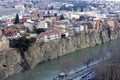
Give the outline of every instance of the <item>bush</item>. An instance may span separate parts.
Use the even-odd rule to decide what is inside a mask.
[[[36,42],[36,38],[30,38],[30,42],[32,43]]]
[[[35,42],[36,40],[34,38],[28,39],[25,37],[21,37],[17,39],[13,39],[13,43],[15,48],[17,48],[21,51],[23,52],[27,50],[31,45],[31,43]]]

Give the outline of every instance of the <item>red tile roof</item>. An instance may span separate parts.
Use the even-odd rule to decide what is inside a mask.
[[[13,36],[20,31],[16,29],[5,29],[4,31],[4,35],[7,36]]]
[[[56,30],[47,30],[46,32],[42,32],[41,34],[42,36],[55,34],[60,34],[62,32],[58,29],[54,29]]]
[[[59,21],[55,21],[51,24],[54,24],[59,25],[64,23]]]

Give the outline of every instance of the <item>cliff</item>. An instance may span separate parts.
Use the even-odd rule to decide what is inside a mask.
[[[117,33],[114,31],[110,32],[112,33],[110,34],[109,35],[107,30],[100,32],[85,33],[83,32],[75,35],[68,38],[65,38],[53,40],[46,43],[38,43],[30,47],[28,51],[25,52],[26,59],[32,69],[33,68],[39,63],[43,63],[42,62],[51,60],[57,58],[61,56],[66,55],[75,51],[78,50],[89,47],[97,45],[105,42],[111,40],[116,39],[119,35],[120,34],[118,31]]]
[[[2,52],[0,52],[1,56],[0,54],[0,80],[4,80],[6,78],[10,75],[12,75],[18,73],[22,70],[22,66],[20,66],[21,61],[21,57],[19,51],[18,51],[15,49],[10,49],[10,50]]]
[[[41,42],[32,45],[24,54],[25,54],[25,56],[27,63],[28,64],[30,68],[34,68],[36,65],[45,61],[47,61],[57,58],[61,56],[66,55],[75,51],[81,49],[97,45],[113,39],[116,39],[118,36],[119,38],[120,30],[116,31],[111,31],[110,34],[107,30],[103,30],[105,31],[99,32],[86,33],[82,32],[80,33],[75,35],[68,38],[64,38],[60,39],[52,40],[46,43],[39,43]],[[25,64],[21,65],[21,62],[24,61],[21,56],[19,51],[15,49],[10,49],[10,50],[2,52],[1,51],[0,60],[0,80],[3,80],[9,76],[14,74],[18,73],[23,70],[24,66],[26,66]]]

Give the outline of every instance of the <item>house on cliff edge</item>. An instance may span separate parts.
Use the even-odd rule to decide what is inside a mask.
[[[46,31],[41,33],[40,35],[40,39],[45,42],[50,42],[48,41],[56,39],[61,38],[61,35],[62,31],[58,29],[50,29],[52,30],[48,30]]]

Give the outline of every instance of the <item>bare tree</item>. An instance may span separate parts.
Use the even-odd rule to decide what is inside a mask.
[[[113,57],[111,57],[105,61],[100,64],[97,68],[95,73],[97,80],[120,80],[120,56],[119,52],[120,50],[114,51],[114,54],[110,55]]]

